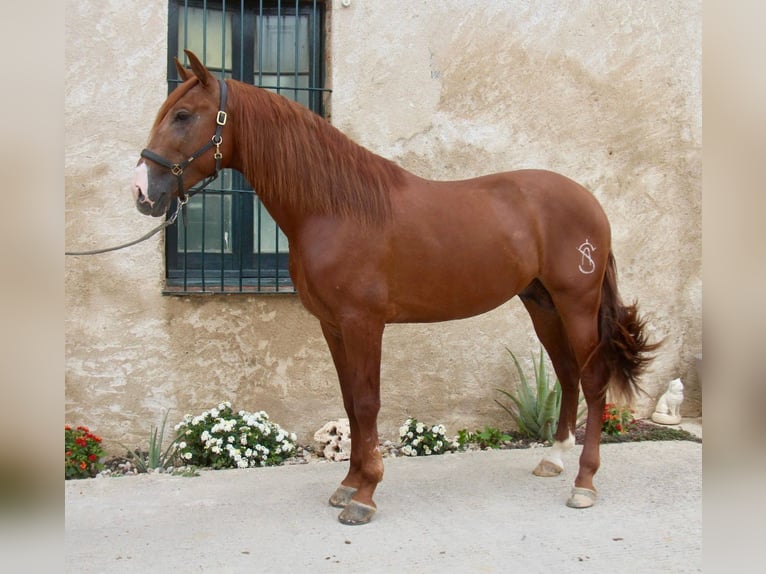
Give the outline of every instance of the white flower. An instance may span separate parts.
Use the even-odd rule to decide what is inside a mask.
[[[244,446],[248,444],[248,438],[246,434],[242,434],[240,438],[240,443]]]
[[[424,452],[426,455],[430,455],[431,453],[431,449],[427,446],[429,445],[424,445]]]
[[[407,435],[408,430],[409,432],[409,427],[408,425],[404,425],[399,428],[399,436],[402,438]]]
[[[183,449],[186,448],[187,444],[186,442],[182,441],[179,444],[178,442],[178,447],[179,449]]]
[[[183,454],[183,458],[187,460],[191,460],[193,455],[192,454],[191,452],[187,452]]]
[[[418,422],[415,429],[418,434],[424,433],[423,432],[425,427],[424,427],[423,423]]]
[[[237,461],[237,467],[240,468],[248,468],[249,464],[247,460],[245,459],[241,459]]]
[[[217,445],[215,445],[209,450],[215,454],[220,454],[221,452],[221,447]]]
[[[233,435],[229,435],[231,436],[228,436],[227,441],[230,443],[234,443],[235,441],[235,437]]]

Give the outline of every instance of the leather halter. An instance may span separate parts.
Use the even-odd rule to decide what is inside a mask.
[[[227,120],[226,106],[227,96],[227,85],[225,81],[219,79],[220,91],[220,97],[219,110],[216,117],[216,130],[210,141],[200,148],[184,161],[180,163],[173,163],[152,151],[146,148],[142,150],[140,155],[168,169],[177,177],[178,191],[178,197],[181,204],[185,204],[191,196],[201,191],[210,183],[218,177],[221,167],[222,154],[219,149],[222,141],[221,132]],[[183,172],[193,161],[212,147],[215,147],[214,157],[216,161],[215,172],[185,193],[183,186]]]

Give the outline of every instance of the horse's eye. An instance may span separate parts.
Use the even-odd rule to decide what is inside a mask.
[[[174,120],[177,122],[183,122],[187,121],[192,118],[192,115],[189,111],[185,110],[179,110],[175,113]]]

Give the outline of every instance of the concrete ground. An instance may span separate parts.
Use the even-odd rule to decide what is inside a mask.
[[[66,572],[88,573],[123,572],[304,573],[398,573],[571,572],[604,573],[645,571],[682,573],[702,571],[702,444],[683,441],[612,444],[601,445],[602,466],[597,476],[599,499],[591,509],[573,510],[564,506],[577,470],[580,445],[567,454],[565,471],[557,478],[535,478],[531,473],[541,456],[542,449],[484,451],[415,458],[385,458],[385,476],[376,493],[378,511],[370,525],[348,527],[337,522],[338,509],[328,506],[327,499],[347,471],[347,463],[313,462],[309,464],[242,470],[202,471],[197,478],[158,474],[66,481]],[[683,427],[701,435],[701,424],[687,420]]]

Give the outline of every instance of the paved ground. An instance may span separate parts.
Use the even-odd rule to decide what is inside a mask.
[[[609,572],[651,571],[681,573],[702,571],[702,444],[685,441],[602,445],[602,466],[596,478],[601,498],[592,509],[574,510],[564,506],[576,471],[579,446],[567,455],[565,472],[558,478],[538,478],[530,474],[542,454],[540,449],[471,452],[419,458],[387,458],[385,476],[375,495],[379,510],[370,525],[352,527],[341,525],[326,500],[347,471],[347,463],[314,462],[310,464],[246,470],[203,471],[199,477],[156,475],[66,481],[66,571],[86,574],[91,572],[358,573]]]

